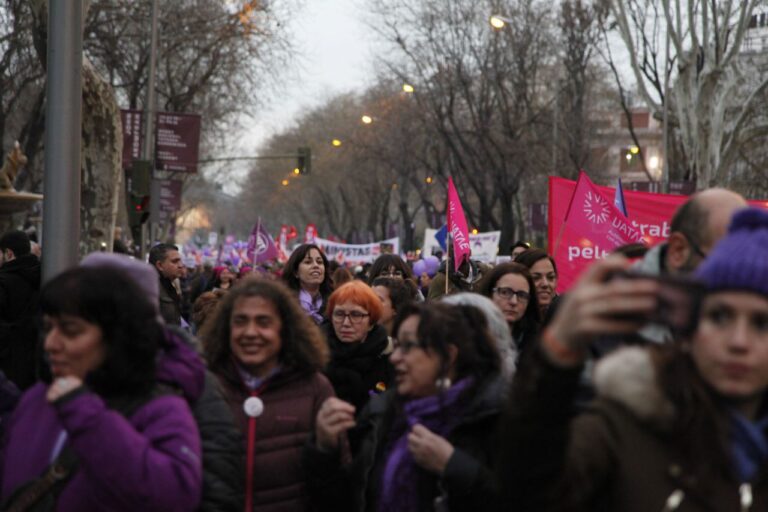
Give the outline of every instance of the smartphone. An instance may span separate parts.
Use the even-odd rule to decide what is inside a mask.
[[[626,271],[613,274],[608,279],[615,279],[619,278],[636,280],[643,279],[656,281],[658,285],[657,306],[653,312],[643,318],[632,317],[633,320],[644,320],[648,322],[667,326],[673,334],[684,336],[692,334],[697,327],[702,299],[705,293],[705,289],[703,285],[691,278],[666,275],[656,276],[630,271]]]

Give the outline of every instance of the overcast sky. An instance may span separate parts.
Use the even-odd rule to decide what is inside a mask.
[[[272,135],[291,125],[303,110],[320,105],[327,99],[339,93],[364,89],[371,73],[372,51],[368,43],[371,37],[362,21],[359,6],[360,0],[306,0],[304,7],[286,28],[292,36],[301,57],[294,74],[301,80],[290,80],[291,85],[285,90],[276,95],[270,109],[262,113],[243,140],[247,147],[253,148],[264,142]]]

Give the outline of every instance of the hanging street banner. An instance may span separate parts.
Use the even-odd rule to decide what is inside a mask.
[[[161,170],[193,173],[197,171],[201,125],[201,115],[195,114],[158,112],[156,116],[155,131],[155,168]],[[121,109],[121,119],[123,134],[123,145],[122,164],[124,169],[130,169],[134,160],[141,158],[141,152],[144,134],[144,126],[143,111],[137,110]]]
[[[471,251],[471,259],[487,263],[495,262],[498,254],[501,231],[492,231],[475,234],[469,234],[469,238]],[[438,235],[439,230],[435,229],[427,228],[424,235],[424,244],[422,250],[423,257],[434,255],[438,253],[445,253],[439,242]]]
[[[141,148],[143,136],[143,118],[142,111],[138,110],[127,110],[121,109],[121,120],[123,135],[123,142],[122,165],[123,169],[130,169],[134,160],[141,159]]]
[[[369,263],[374,261],[379,255],[389,253],[396,254],[400,254],[399,238],[397,237],[385,240],[367,244],[346,244],[316,237],[315,242],[324,252],[328,259],[335,259],[341,263]]]
[[[569,234],[570,245],[563,234],[558,246],[557,238],[560,232],[573,227],[564,228],[565,219],[575,191],[577,182],[558,177],[549,177],[548,238],[549,253],[554,257],[558,268],[558,291],[563,292],[571,285],[581,271],[595,260],[605,257],[614,248],[599,244],[588,230]],[[669,236],[671,219],[677,208],[690,198],[688,196],[630,191],[624,188],[624,196],[629,220],[628,227],[638,231],[642,242],[650,247],[666,240]],[[604,198],[614,198],[615,189],[611,187],[591,185]],[[768,208],[768,200],[749,200],[750,205],[759,207]],[[573,207],[584,207],[584,203],[578,206],[574,199]],[[557,246],[559,255],[553,254]],[[608,203],[613,207],[612,201]]]
[[[155,150],[156,154],[156,168],[160,170],[193,173],[197,172],[199,143],[201,127],[201,115],[193,114],[169,113],[158,113],[157,117],[156,138]]]
[[[165,222],[171,220],[181,208],[182,198],[182,181],[178,180],[164,179],[153,179],[151,181],[150,204],[150,214],[153,222]]]

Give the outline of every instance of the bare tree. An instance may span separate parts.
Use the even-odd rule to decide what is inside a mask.
[[[698,187],[703,188],[724,182],[745,147],[758,137],[764,137],[768,130],[764,115],[755,115],[764,105],[768,77],[756,64],[755,59],[763,58],[743,52],[745,40],[755,8],[765,4],[764,0],[729,0],[694,2],[677,0],[607,0],[618,33],[626,48],[638,92],[656,115],[660,118],[666,101],[669,107],[671,124],[682,151],[678,162],[672,168],[676,177],[697,181]],[[669,98],[663,92],[668,72],[672,83]],[[671,60],[665,58],[665,37],[669,37]]]

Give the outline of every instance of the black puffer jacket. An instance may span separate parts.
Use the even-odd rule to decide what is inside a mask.
[[[368,401],[371,395],[377,394],[390,387],[394,378],[394,370],[389,360],[391,349],[388,336],[385,328],[376,324],[362,343],[346,343],[339,340],[331,324],[327,323],[321,326],[331,350],[331,360],[324,372],[333,386],[337,397],[354,405],[357,411],[361,411]]]
[[[31,386],[35,381],[35,357],[38,340],[38,325],[37,320],[41,271],[40,262],[34,254],[27,254],[5,263],[0,268],[0,368],[10,380],[23,390]]]
[[[243,438],[220,388],[216,377],[206,369],[201,359],[192,350],[191,341],[186,333],[178,328],[166,325],[166,340],[162,362],[158,369],[158,381],[171,385],[180,380],[195,383],[183,390],[200,432],[203,456],[203,494],[200,511],[241,511],[244,503],[244,461]]]

